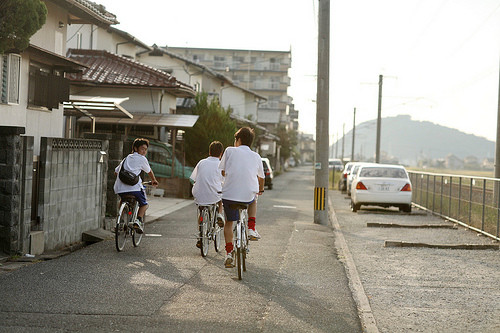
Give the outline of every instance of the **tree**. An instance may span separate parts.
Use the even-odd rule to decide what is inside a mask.
[[[199,115],[199,118],[193,127],[185,131],[186,157],[187,164],[195,166],[198,161],[208,156],[208,148],[210,143],[215,140],[220,141],[226,147],[234,143],[234,134],[237,129],[235,121],[230,118],[231,108],[225,109],[219,104],[218,99],[213,99],[209,102],[207,93],[200,93],[195,98],[196,103],[192,110],[194,115]]]
[[[44,3],[39,0],[2,0],[0,3],[0,54],[10,50],[22,51],[29,46],[30,37],[45,24],[47,13],[47,9]]]
[[[281,148],[280,153],[282,159],[287,160],[292,154],[298,143],[297,132],[294,130],[287,130],[284,125],[280,125],[277,130],[277,134],[280,139],[280,144]]]

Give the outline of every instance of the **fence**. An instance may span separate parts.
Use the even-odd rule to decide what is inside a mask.
[[[500,223],[500,179],[492,178],[430,173],[409,171],[413,189],[413,203],[436,214],[499,241]]]

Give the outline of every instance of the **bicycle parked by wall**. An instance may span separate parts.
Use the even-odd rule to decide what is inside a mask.
[[[234,248],[236,258],[235,259],[238,275],[238,279],[241,280],[242,278],[242,272],[246,272],[246,259],[249,252],[248,227],[248,204],[242,203],[232,204],[230,208],[239,210],[239,219],[234,223],[233,232],[233,242],[235,249]]]
[[[139,208],[139,203],[133,195],[126,195],[121,198],[121,201],[119,211],[114,231],[115,235],[115,243],[117,251],[122,251],[128,238],[132,238],[133,247],[136,247],[140,245],[144,233],[138,233],[133,226],[135,220],[136,221]],[[145,228],[146,216],[144,216],[142,220],[142,227]],[[143,185],[151,184],[151,182],[143,182]]]
[[[218,207],[217,204],[213,204],[209,205],[202,205],[198,206],[199,235],[199,239],[201,244],[200,250],[203,257],[207,257],[210,242],[214,241],[214,247],[216,252],[219,252],[222,240],[221,239],[221,233],[222,229],[217,222],[217,211]]]

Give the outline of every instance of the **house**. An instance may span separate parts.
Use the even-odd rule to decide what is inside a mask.
[[[290,78],[287,73],[291,65],[291,51],[222,49],[206,48],[174,47],[167,46],[166,50],[180,55],[198,64],[207,66],[228,77],[237,84],[266,97],[267,102],[259,104],[257,123],[271,131],[276,130],[280,124],[289,125],[289,111],[292,98],[288,96],[287,89],[290,84]],[[292,112],[292,116],[296,115]]]
[[[81,71],[85,66],[65,57],[67,34],[67,26],[75,21],[84,22],[97,25],[117,24],[116,17],[95,5],[86,1],[69,0],[65,1],[45,0],[48,12],[46,22],[39,31],[31,37],[29,47],[22,52],[4,53],[0,58],[0,66],[1,70],[0,81],[2,89],[0,107],[0,125],[9,126],[24,127],[26,135],[34,137],[34,154],[39,155],[40,137],[64,137],[63,109],[62,102],[69,100],[69,82],[65,77],[65,73]]]
[[[90,230],[103,227],[105,222],[106,180],[108,143],[104,140],[64,139],[64,102],[69,101],[70,87],[67,73],[76,73],[86,69],[85,65],[66,57],[67,26],[74,22],[82,22],[102,26],[117,23],[116,17],[95,4],[84,0],[45,0],[47,15],[45,24],[31,37],[29,47],[21,52],[12,50],[0,55],[0,140],[5,148],[0,157],[3,166],[0,175],[0,197],[2,201],[0,208],[0,251],[10,254],[39,254],[47,250],[61,248],[82,240],[82,234]]]
[[[204,65],[192,61],[166,49],[153,45],[153,50],[149,51],[142,51],[137,54],[137,60],[143,63],[170,73],[175,77],[182,81],[186,82],[195,87],[196,92],[206,92],[209,96],[218,97],[220,104],[225,108],[230,107],[233,111],[233,116],[237,119],[246,119],[255,122],[257,117],[258,104],[265,103],[266,98],[233,82],[230,78]]]

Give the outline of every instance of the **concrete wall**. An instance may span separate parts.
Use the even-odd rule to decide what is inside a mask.
[[[107,172],[107,161],[108,141],[73,139],[51,138],[42,138],[41,151],[40,157],[38,214],[40,218],[40,227],[44,233],[45,251],[64,247],[76,242],[80,242],[83,232],[103,227],[105,222],[105,215]]]
[[[33,137],[20,137],[24,132],[24,128],[20,127],[10,127],[0,126],[0,251],[8,254],[25,253],[29,250],[29,235],[31,219],[31,198],[33,147]]]

